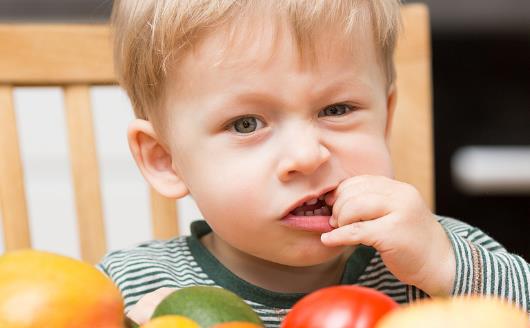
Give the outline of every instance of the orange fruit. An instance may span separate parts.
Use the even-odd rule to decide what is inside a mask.
[[[165,315],[152,319],[147,323],[141,326],[141,328],[200,328],[197,322],[183,316],[177,315]]]
[[[254,323],[246,322],[224,322],[226,323],[221,323],[213,326],[210,328],[263,328],[263,326]]]
[[[101,272],[91,265],[71,258],[51,253],[33,250],[23,250],[6,253],[0,257],[0,328],[40,328],[44,327],[65,328],[121,328],[123,324],[123,301],[119,291],[112,282]]]

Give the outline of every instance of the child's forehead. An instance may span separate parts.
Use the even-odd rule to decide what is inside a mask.
[[[302,69],[309,67],[316,69],[321,65],[325,65],[326,61],[337,59],[337,56],[373,56],[377,52],[372,27],[368,24],[359,24],[350,31],[346,31],[340,26],[332,24],[324,24],[303,35],[297,35],[292,23],[284,17],[269,15],[256,16],[258,17],[246,16],[209,30],[203,34],[199,41],[191,47],[188,56],[192,56],[195,60],[214,67],[221,67],[242,68],[249,65],[255,68],[271,65],[279,57],[291,56],[293,66],[297,65]]]
[[[290,27],[286,22],[272,22],[264,19],[251,25],[239,25],[240,29],[230,29],[230,26],[224,26],[212,31],[203,37],[175,67],[167,84],[175,100],[206,98],[218,100],[245,94],[258,95],[275,94],[278,99],[284,92],[277,87],[292,87],[289,81],[297,81],[296,90],[307,90],[306,97],[332,93],[324,90],[332,89],[337,93],[347,87],[367,95],[375,93],[369,90],[375,87],[382,89],[385,83],[383,71],[377,59],[374,40],[372,33],[356,33],[352,35],[340,34],[338,29],[332,26],[318,30],[312,35],[311,44],[298,47],[297,40]],[[218,91],[221,95],[215,96]]]

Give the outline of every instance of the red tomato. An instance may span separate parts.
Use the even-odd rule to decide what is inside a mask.
[[[282,328],[373,328],[377,321],[387,313],[398,307],[398,304],[388,296],[373,289],[358,286],[346,285],[341,285],[320,289],[304,297],[295,304],[282,323]]]

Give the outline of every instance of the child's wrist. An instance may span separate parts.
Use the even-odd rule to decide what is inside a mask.
[[[436,223],[438,231],[436,241],[433,245],[438,251],[430,259],[426,277],[421,284],[416,286],[432,297],[441,297],[450,296],[452,292],[456,273],[456,261],[453,248],[449,239],[443,227],[438,223]]]
[[[434,297],[445,297],[451,295],[454,283],[454,276],[455,278],[454,269],[454,264],[443,264],[441,261],[440,264],[447,270],[440,270],[442,271],[438,278],[439,279],[434,279],[433,283],[426,287],[426,290],[424,290],[429,296]]]

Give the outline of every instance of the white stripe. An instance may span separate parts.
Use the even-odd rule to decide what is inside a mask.
[[[523,265],[520,265],[522,266],[517,265],[518,268],[522,269],[521,282],[521,283],[525,283],[523,277],[526,277],[526,281],[527,285],[522,287],[525,287],[525,289],[522,289],[523,292],[526,291],[526,295],[523,295],[523,308],[528,312],[530,312],[530,290],[529,292],[530,286],[530,265],[524,261],[521,257],[517,257],[519,258],[515,259],[521,261]]]
[[[363,285],[365,286],[379,290],[381,290],[385,288],[386,287],[398,287],[402,285],[403,285],[403,283],[397,280],[395,282],[389,281],[387,281],[372,285]]]
[[[124,255],[117,256],[102,262],[110,266],[110,265],[115,263],[119,263],[125,260],[131,261],[134,260],[153,259],[157,259],[161,258],[173,260],[184,258],[193,258],[190,252],[183,251],[183,252],[175,254],[169,253],[162,254],[162,253],[158,254],[149,252],[145,252],[141,253],[137,252],[131,253]]]
[[[139,269],[150,266],[155,265],[162,267],[176,267],[181,266],[186,269],[199,273],[203,271],[201,269],[195,261],[191,260],[184,259],[180,259],[176,261],[158,261],[150,259],[145,259],[142,261],[131,261],[118,267],[116,264],[116,266],[108,267],[107,270],[114,276],[119,276],[123,272],[128,272],[132,270]]]
[[[375,256],[371,259],[370,263],[367,268],[367,271],[377,269],[384,266],[384,263],[379,255],[373,255]]]
[[[459,238],[455,238],[455,242],[457,249],[457,253],[460,257],[460,259],[457,259],[459,271],[457,272],[458,276],[462,276],[464,278],[461,280],[457,280],[457,288],[455,294],[459,295],[464,293],[465,289],[465,284],[467,283],[469,262],[466,258],[467,253],[465,251],[466,244]]]
[[[374,277],[377,277],[385,273],[389,273],[388,268],[385,266],[383,266],[383,267],[376,271],[374,271],[370,273],[361,275],[359,278],[359,281],[363,280],[368,280]]]
[[[480,254],[484,254],[483,265],[485,269],[484,271],[485,273],[485,277],[483,277],[486,289],[485,287],[484,294],[490,295],[493,293],[492,286],[493,286],[493,282],[491,280],[492,276],[491,267],[492,269],[492,264],[490,258],[487,253],[482,253],[482,249]]]
[[[520,304],[523,308],[527,309],[526,298],[523,290],[520,290],[519,286],[523,287],[524,285],[523,277],[523,273],[517,261],[514,258],[514,266],[516,273],[516,279],[517,283],[515,284],[516,288],[516,295],[521,299],[521,303]],[[530,288],[530,286],[527,286],[527,288]],[[530,274],[529,277],[530,279]]]
[[[497,260],[496,262],[494,257],[492,260],[493,267],[492,268],[492,277],[494,278],[493,283],[493,293],[495,293],[496,294],[498,289],[499,283],[498,279],[499,275],[499,270]],[[493,254],[490,253],[492,257],[493,257]]]
[[[502,264],[499,257],[496,257],[498,261],[499,267],[501,274],[498,276],[501,284],[501,290],[500,295],[505,296],[506,296],[507,286],[506,281],[508,277],[508,273],[506,269],[506,266],[502,265]],[[514,295],[511,295],[511,292],[508,292],[508,295],[510,298]]]
[[[473,259],[471,256],[471,251],[468,244],[463,240],[459,240],[461,248],[462,254],[462,258],[463,262],[461,267],[464,273],[464,278],[462,282],[462,288],[460,291],[461,294],[469,294],[470,288],[469,283],[471,279],[473,272]]]
[[[177,261],[160,261],[148,259],[141,261],[137,261],[129,262],[129,264],[124,266],[120,269],[116,267],[109,268],[111,272],[115,275],[117,275],[121,272],[134,270],[149,266],[156,265],[160,267],[166,267],[173,268],[178,267],[179,269],[182,267],[198,273],[202,271],[198,264],[192,260],[181,259]]]
[[[395,276],[391,273],[389,271],[385,271],[387,272],[375,278],[376,279],[364,280],[362,281],[363,285],[373,285],[377,284],[386,279],[389,279],[399,282]]]
[[[470,233],[470,235],[466,238],[475,244],[481,244],[487,241],[491,240],[491,238],[487,235],[480,231],[477,231]]]
[[[168,252],[169,251],[184,249],[189,249],[187,242],[184,240],[177,242],[163,242],[145,243],[135,246],[118,250],[112,250],[107,253],[107,255],[113,257],[122,254],[127,254],[136,252],[140,252],[148,250]]]
[[[183,270],[179,272],[165,270],[157,266],[149,266],[147,267],[142,267],[142,269],[138,271],[129,273],[130,272],[123,272],[123,274],[118,277],[114,276],[112,278],[115,282],[119,284],[127,280],[132,280],[137,279],[147,274],[169,274],[176,279],[186,276],[193,276],[199,278],[203,278],[195,272],[188,269]]]
[[[196,277],[188,275],[180,277],[177,279],[169,274],[165,273],[160,275],[144,277],[145,278],[139,278],[135,280],[129,280],[119,284],[120,289],[125,289],[129,287],[138,285],[139,286],[150,286],[153,284],[160,284],[158,283],[149,283],[154,280],[163,279],[168,282],[175,284],[175,283],[180,284],[187,284],[191,283],[200,284],[205,281]]]
[[[506,271],[504,275],[505,279],[502,279],[504,283],[505,288],[507,288],[507,297],[512,300],[517,299],[518,292],[517,288],[514,289],[512,285],[515,284],[517,287],[516,277],[513,265],[507,253],[500,252],[495,255],[504,265],[503,266]]]
[[[191,270],[195,272],[200,272],[202,271],[199,266],[195,263],[189,260],[181,259],[177,261],[160,261],[148,259],[141,261],[135,261],[123,266],[121,270],[115,267],[110,270],[114,275],[118,275],[121,272],[135,270],[154,265],[158,265],[160,267],[174,267],[178,266],[180,270],[181,267]]]

